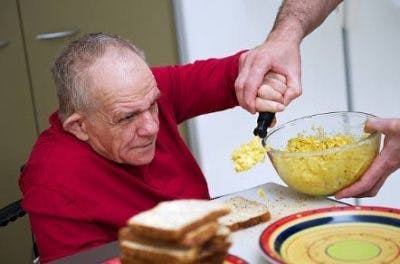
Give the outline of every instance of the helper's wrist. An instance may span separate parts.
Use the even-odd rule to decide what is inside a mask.
[[[290,42],[299,45],[305,36],[306,35],[305,31],[303,27],[299,22],[300,21],[292,20],[287,20],[283,22],[283,21],[274,26],[274,27],[270,33],[267,38],[268,41],[272,40],[279,41]]]

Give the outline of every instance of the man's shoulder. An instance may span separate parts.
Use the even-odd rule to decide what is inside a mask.
[[[58,131],[53,128],[49,128],[41,133],[35,143],[32,150],[31,156],[36,156],[39,158],[46,159],[71,158],[77,157],[83,155],[87,155],[91,153],[90,146],[86,143],[81,141],[72,135],[64,131]]]
[[[75,138],[71,135],[65,134],[52,133],[52,131],[44,131],[39,137],[33,148],[30,156],[21,174],[20,183],[27,186],[31,183],[49,185],[62,187],[63,186],[73,186],[80,181],[90,177],[99,170],[104,170],[104,165],[109,163],[101,156],[91,149],[90,145]]]
[[[88,144],[79,140],[69,133],[59,131],[49,128],[49,129],[41,133],[34,145],[25,167],[29,168],[29,171],[33,173],[42,175],[53,174],[61,175],[62,174],[68,174],[73,171],[74,172],[84,171],[88,169],[88,164],[96,163],[98,154],[94,152]]]
[[[157,83],[158,87],[161,91],[168,88],[171,84],[172,79],[174,78],[172,69],[170,69],[174,66],[159,66],[155,67],[151,67],[151,70],[154,76]]]

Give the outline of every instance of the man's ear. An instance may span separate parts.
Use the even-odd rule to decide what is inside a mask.
[[[82,115],[77,113],[74,113],[65,120],[62,125],[64,130],[72,134],[82,141],[87,141],[89,140],[89,136],[87,132],[86,126]]]

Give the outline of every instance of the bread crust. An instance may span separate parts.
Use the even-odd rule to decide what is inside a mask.
[[[130,227],[124,227],[120,229],[119,234],[119,241],[126,240],[133,241],[145,244],[150,244],[162,246],[168,245],[172,243],[179,247],[179,246],[183,248],[188,247],[201,246],[212,238],[216,233],[220,225],[215,221],[205,224],[185,234],[180,240],[176,241],[157,239],[147,237],[149,236],[140,235],[132,231]]]
[[[224,202],[232,207],[231,213],[219,219],[219,223],[220,223],[228,227],[231,231],[235,231],[256,225],[261,223],[266,222],[270,219],[270,214],[267,207],[263,204],[256,201],[246,199],[240,196],[236,196]]]
[[[231,231],[235,231],[253,226],[257,225],[261,223],[266,222],[270,219],[270,214],[271,213],[267,212],[257,217],[249,218],[248,220],[237,222],[227,226]]]
[[[137,248],[130,246],[130,241],[123,240],[119,243],[121,252],[122,255],[127,256],[132,258],[136,258],[144,260],[153,261],[160,263],[167,263],[165,264],[174,263],[188,263],[192,262],[198,258],[199,254],[199,248],[178,249],[175,248],[165,248],[162,250],[156,246],[146,245],[145,247]],[[173,253],[177,251],[177,249],[179,253]]]
[[[122,255],[120,258],[122,264],[165,264],[216,264],[222,264],[226,255],[227,255],[227,252],[221,252],[196,260],[192,262],[183,263],[181,262],[160,262],[153,260],[144,259],[138,258],[134,258],[130,256]]]
[[[210,222],[214,222],[220,217],[229,214],[231,210],[230,207],[222,203],[217,206],[210,207],[206,208],[204,213],[196,219],[191,222],[186,223],[179,227],[174,228],[170,228],[159,226],[153,226],[150,222],[143,220],[143,215],[150,216],[156,217],[159,212],[160,207],[165,206],[168,202],[160,203],[160,204],[154,208],[141,214],[136,215],[128,220],[128,225],[133,233],[137,235],[150,238],[176,242],[182,240],[185,235],[186,234]],[[199,200],[200,203],[204,202],[209,203],[209,201],[203,201]],[[192,206],[190,202],[189,200],[188,206]],[[173,201],[168,203],[172,205]],[[191,207],[186,210],[190,211]],[[184,202],[179,200],[176,202]]]

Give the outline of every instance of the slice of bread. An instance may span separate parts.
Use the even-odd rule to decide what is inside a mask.
[[[229,245],[232,243],[231,238],[231,232],[229,228],[225,226],[221,225],[220,225],[214,237],[205,243],[202,248],[203,248],[202,253],[210,249],[218,249],[224,248],[228,243]]]
[[[177,241],[182,240],[186,233],[192,231],[209,222],[215,221],[220,217],[227,214],[231,211],[230,206],[224,203],[211,202],[207,200],[178,200],[162,202],[152,209],[138,214],[132,217],[128,221],[128,225],[133,233],[140,235],[144,237],[170,241]]]
[[[217,235],[212,238],[203,245],[197,247],[185,248],[172,244],[168,244],[160,245],[156,243],[150,244],[144,244],[139,242],[127,240],[120,240],[119,244],[122,255],[123,263],[149,263],[202,263],[202,261],[210,258],[214,255],[221,255],[226,254],[231,244],[230,236],[229,235],[230,231],[227,233]],[[220,227],[223,228],[229,229],[225,227]]]
[[[172,243],[177,246],[181,246],[183,248],[187,247],[200,246],[210,240],[217,232],[220,226],[216,221],[214,221],[205,224],[185,234],[184,235],[181,240],[175,241],[169,241],[151,238],[145,237],[141,235],[136,234],[128,227],[124,227],[119,230],[119,237],[119,241],[126,240],[137,242],[144,244],[149,244],[162,246],[164,245],[168,245]]]
[[[212,255],[200,258],[191,262],[187,262],[183,264],[220,264],[224,263],[224,259],[227,254],[227,252],[219,252]],[[182,264],[182,262],[160,262],[156,260],[143,259],[135,257],[123,255],[120,258],[122,264],[175,264]]]
[[[228,227],[233,231],[256,225],[260,223],[268,221],[270,218],[270,214],[267,207],[263,204],[256,201],[249,200],[239,196],[237,196],[225,201],[226,204],[231,206],[232,212],[229,214],[218,219],[218,222]]]
[[[214,221],[205,224],[185,234],[183,238],[182,239],[178,241],[178,244],[185,246],[193,247],[194,246],[198,246],[202,245],[208,241],[215,235],[221,225]]]
[[[149,262],[170,264],[175,263],[189,263],[193,262],[198,259],[199,255],[199,248],[194,247],[192,248],[180,248],[173,246],[160,246],[144,244],[126,240],[122,240],[119,244],[122,255],[127,259],[136,259],[145,261]]]

